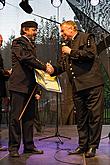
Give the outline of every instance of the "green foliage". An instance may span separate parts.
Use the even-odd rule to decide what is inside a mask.
[[[11,35],[9,38],[8,42],[5,44],[2,50],[2,55],[4,64],[4,68],[8,69],[11,68],[12,64],[11,57],[11,44],[13,40],[15,37],[15,35]]]
[[[104,114],[104,118],[107,120],[108,119],[110,115],[110,110],[109,112],[110,108],[110,80],[108,75],[102,63],[101,65],[101,69],[104,79],[104,107],[105,109]]]
[[[110,95],[110,80],[108,74],[103,65],[102,63],[101,65],[101,69],[104,79],[104,92],[105,98],[109,93]]]
[[[55,22],[47,21],[47,19],[44,23],[44,19],[41,19],[41,23],[39,27],[39,31],[38,32],[36,42],[38,44],[48,44],[46,43],[50,44],[52,42],[50,40],[52,36],[52,39],[57,39],[58,33],[59,33],[59,29],[56,23]],[[55,17],[50,17],[51,20],[56,21],[56,17],[54,16]]]

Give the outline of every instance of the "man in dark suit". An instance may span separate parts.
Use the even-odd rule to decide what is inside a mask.
[[[64,41],[64,43],[62,43],[62,49],[61,47],[62,56],[59,62],[60,65],[55,71],[57,74],[62,72],[63,71],[67,71],[68,76],[72,86],[73,92],[73,98],[76,110],[77,122],[77,126],[79,138],[79,146],[75,150],[69,151],[69,154],[80,154],[85,153],[86,158],[94,157],[96,153],[96,149],[98,149],[100,140],[103,120],[104,105],[103,90],[103,85],[104,85],[102,76],[100,70],[99,63],[99,59],[97,55],[96,45],[94,39],[94,35],[78,31],[76,23],[70,20],[71,21],[67,21],[63,22],[60,26],[61,30],[61,35]]]
[[[1,127],[2,113],[2,102],[3,98],[7,97],[6,96],[6,87],[5,82],[7,76],[8,79],[8,75],[9,76],[11,72],[8,70],[6,70],[4,69],[3,60],[0,52],[0,140],[1,138]],[[2,145],[0,141],[0,151],[6,151],[7,149],[7,147],[3,146]],[[0,35],[0,48],[2,46],[3,38],[1,34]]]
[[[35,68],[43,70],[50,74],[54,71],[51,65],[47,63],[48,64],[45,64],[37,59],[36,56],[36,49],[35,40],[37,33],[38,25],[36,22],[32,21],[27,21],[21,24],[21,37],[15,39],[12,44],[12,73],[9,80],[9,87],[11,104],[11,108],[9,116],[9,155],[12,157],[18,157],[20,156],[18,151],[20,147],[21,137],[21,124],[22,126],[22,134],[24,149],[24,153],[43,154],[43,151],[36,148],[34,144],[33,137],[33,129],[35,110],[35,95],[37,90],[37,86],[35,78]],[[36,89],[24,113],[21,119],[22,119],[22,123],[20,123],[19,117],[30,96],[34,88],[36,87]]]

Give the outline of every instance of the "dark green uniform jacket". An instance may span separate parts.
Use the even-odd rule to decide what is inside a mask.
[[[77,32],[79,33],[75,36],[74,40],[72,40],[68,42],[68,46],[72,49],[70,54],[60,59],[60,63],[59,61],[60,67],[56,69],[57,74],[58,73],[60,73],[63,71],[67,71],[68,76],[71,83],[75,85],[74,86],[75,91],[79,91],[93,87],[98,86],[103,84],[103,79],[102,74],[100,71],[99,58],[97,55],[97,51],[93,35],[91,34],[86,33],[82,32]]]
[[[26,37],[21,36],[13,41],[12,46],[12,73],[9,80],[9,90],[25,93],[27,93],[34,87],[36,83],[35,78],[35,74],[34,70],[35,68],[44,70],[45,72],[46,68],[46,65],[39,61],[36,57],[36,46],[30,42],[29,41]]]

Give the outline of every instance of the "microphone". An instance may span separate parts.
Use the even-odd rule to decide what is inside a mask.
[[[28,5],[28,0],[22,0],[22,1],[19,5],[26,13],[31,14],[33,10],[29,4]]]
[[[64,46],[68,46],[69,42],[68,40],[64,40],[64,42],[63,40],[61,46],[63,47]],[[65,60],[66,57],[67,59],[67,54],[66,53],[62,53],[63,60]]]
[[[63,40],[61,45],[64,46],[69,46],[68,43],[69,45],[69,41],[68,40],[64,40],[64,42]]]
[[[66,46],[66,43],[64,42],[60,45],[65,46]]]

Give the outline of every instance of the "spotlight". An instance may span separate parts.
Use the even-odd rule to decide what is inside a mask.
[[[51,0],[51,4],[55,7],[57,8],[61,5],[62,1],[63,0]]]
[[[31,14],[33,10],[30,5],[29,6],[28,0],[22,0],[22,1],[19,5],[26,13]]]
[[[5,0],[0,0],[0,10],[4,8],[5,4]]]
[[[100,1],[101,0],[91,0],[91,5],[94,6],[98,5]]]

